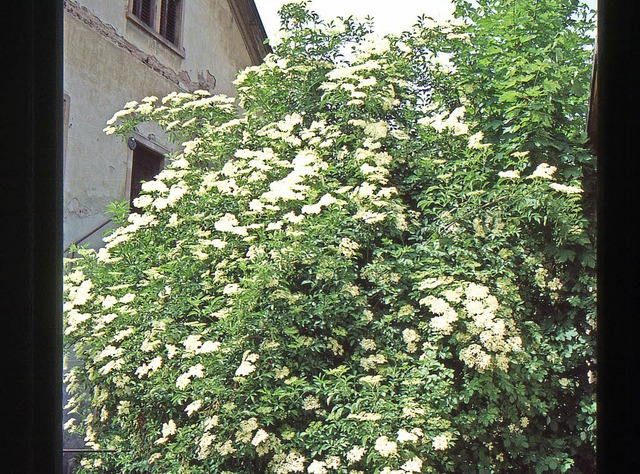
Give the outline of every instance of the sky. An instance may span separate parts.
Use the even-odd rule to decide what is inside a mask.
[[[411,27],[420,15],[424,14],[436,18],[447,16],[454,10],[450,0],[317,0],[313,0],[309,3],[309,7],[325,19],[332,19],[338,16],[347,16],[352,15],[363,18],[368,15],[374,18],[375,32],[382,35],[389,33],[399,33]],[[282,4],[289,0],[254,0],[260,15],[268,37],[273,37],[275,32],[279,29],[279,19],[277,12]],[[584,0],[590,7],[595,9],[597,0]]]
[[[369,15],[374,18],[375,31],[379,34],[398,33],[410,28],[421,14],[426,14],[435,18],[449,15],[453,10],[450,0],[312,0],[308,5],[312,11],[316,11],[323,19],[331,19],[336,17],[353,15],[357,17],[363,18]],[[279,19],[277,12],[282,5],[289,0],[254,0],[259,12],[268,37],[272,37],[279,27]]]

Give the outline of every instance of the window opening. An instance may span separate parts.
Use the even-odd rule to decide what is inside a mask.
[[[131,13],[144,24],[151,28],[156,33],[174,45],[178,46],[180,33],[179,28],[183,3],[182,0],[133,0]]]
[[[177,43],[177,26],[179,9],[177,0],[163,0],[162,3],[160,34],[173,44]]]
[[[154,19],[154,6],[155,0],[133,0],[133,9],[132,13],[148,26],[153,27]]]
[[[131,176],[130,198],[129,203],[132,210],[134,209],[133,200],[139,196],[141,191],[142,182],[152,180],[161,171],[163,163],[163,155],[150,149],[141,144],[137,140],[135,149],[133,151],[133,158]]]

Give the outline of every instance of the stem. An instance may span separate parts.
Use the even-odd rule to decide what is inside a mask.
[[[467,216],[471,214],[486,208],[492,206],[501,201],[509,197],[514,197],[512,196],[503,196],[495,200],[487,203],[486,203],[479,207],[466,212],[466,213],[448,223],[444,228],[442,228],[440,232],[446,232],[452,225],[461,220]],[[438,232],[434,232],[431,237],[433,237]]]

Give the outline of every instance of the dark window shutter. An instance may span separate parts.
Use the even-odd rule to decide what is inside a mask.
[[[134,0],[133,5],[133,14],[137,17],[144,23],[153,28],[154,10],[154,0]]]
[[[142,182],[151,180],[161,171],[163,156],[143,146],[138,142],[133,154],[133,159],[131,177],[130,205],[133,209],[132,201],[140,195]]]
[[[161,11],[160,34],[169,41],[175,44],[177,43],[178,39],[177,35],[180,10],[180,0],[162,0]]]

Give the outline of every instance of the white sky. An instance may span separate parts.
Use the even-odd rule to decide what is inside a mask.
[[[436,18],[449,15],[453,10],[450,0],[312,0],[309,4],[310,9],[317,12],[322,18],[329,20],[339,16],[347,16],[352,15],[363,18],[368,15],[374,18],[375,32],[379,34],[399,33],[411,27],[420,15],[424,14]],[[260,15],[268,37],[272,37],[279,28],[279,19],[277,12],[283,3],[287,3],[287,0],[254,0]],[[584,0],[591,8],[596,9],[596,0]]]
[[[374,19],[375,32],[379,34],[399,33],[411,27],[422,13],[436,18],[449,14],[454,10],[449,0],[316,0],[312,0],[308,5],[310,9],[316,12],[324,19],[329,20],[339,16],[347,17],[351,15],[362,18],[371,15]],[[254,0],[259,12],[268,37],[272,37],[279,27],[279,19],[277,12],[282,5],[289,0]]]

